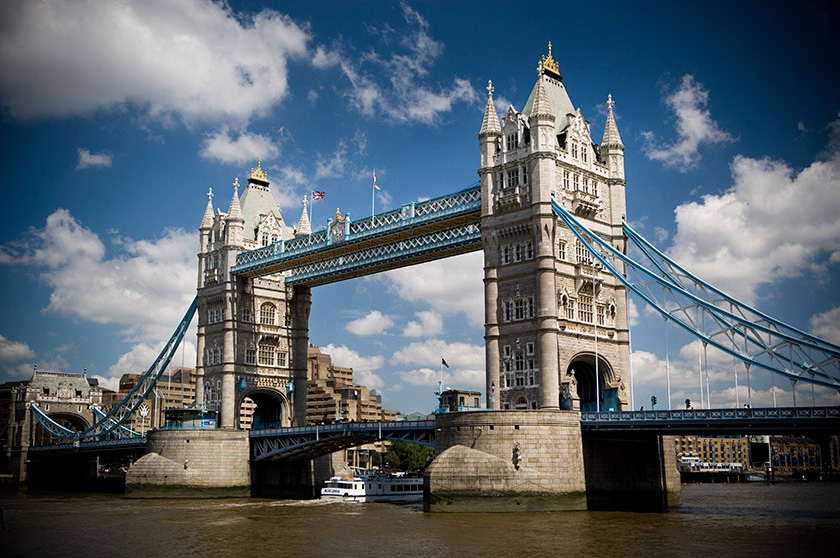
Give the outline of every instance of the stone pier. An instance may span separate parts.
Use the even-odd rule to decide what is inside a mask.
[[[426,470],[424,510],[436,512],[487,512],[583,510],[587,508],[584,466],[579,413],[572,411],[537,410],[533,411],[486,411],[439,414],[436,418],[436,458]]]
[[[131,465],[126,476],[126,495],[140,497],[246,497],[250,495],[251,478],[249,463],[249,443],[248,432],[243,430],[232,430],[215,429],[211,430],[154,430],[148,433],[146,454]]]

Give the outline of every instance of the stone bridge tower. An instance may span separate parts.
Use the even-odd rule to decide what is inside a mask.
[[[608,96],[606,125],[600,146],[591,141],[590,123],[572,103],[552,55],[550,50],[538,65],[538,79],[521,113],[511,105],[499,123],[489,84],[486,110],[479,135],[482,200],[481,224],[485,259],[485,325],[488,407],[502,409],[622,410],[629,405],[626,388],[629,378],[629,341],[626,291],[616,279],[603,269],[552,212],[551,202],[556,199],[591,230],[620,250],[626,249],[621,225],[625,217],[624,148],[614,119],[612,97]]]
[[[237,178],[227,213],[214,211],[211,190],[200,229],[200,242],[198,282],[198,316],[196,400],[208,410],[219,412],[221,428],[239,428],[240,407],[247,397],[256,405],[255,420],[280,426],[292,426],[294,417],[305,420],[307,346],[310,297],[309,288],[286,286],[282,273],[251,278],[230,275],[238,253],[293,238],[293,229],[287,225],[270,191],[267,175],[258,162],[257,168],[252,170],[246,187],[240,198]]]

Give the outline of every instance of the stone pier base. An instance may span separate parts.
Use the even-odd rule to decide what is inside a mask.
[[[436,418],[436,457],[426,470],[425,479],[424,510],[434,512],[484,512],[584,510],[587,506],[579,412],[539,410],[506,411],[479,411],[439,414]]]
[[[250,495],[249,439],[247,431],[214,429],[210,430],[153,430],[147,436],[146,454],[131,465],[126,476],[126,495],[140,497],[246,497]]]

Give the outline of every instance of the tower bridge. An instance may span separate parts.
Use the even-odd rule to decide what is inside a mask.
[[[724,294],[670,260],[627,225],[624,148],[614,116],[612,96],[606,95],[607,118],[600,144],[593,142],[590,122],[573,105],[550,50],[539,62],[537,78],[521,112],[510,105],[500,120],[496,111],[491,82],[478,138],[479,182],[456,192],[355,221],[339,212],[314,233],[304,207],[296,227],[288,225],[271,197],[268,178],[259,161],[240,197],[238,179],[226,213],[214,208],[211,191],[199,231],[197,298],[168,345],[120,411],[112,410],[89,436],[116,431],[144,389],[148,393],[195,313],[198,317],[196,403],[219,414],[219,426],[229,447],[248,448],[248,435],[238,429],[239,408],[247,398],[255,403],[263,423],[283,425],[278,431],[250,433],[254,470],[289,457],[307,457],[376,436],[407,436],[417,443],[434,443],[438,455],[427,471],[428,509],[471,509],[477,498],[516,495],[527,509],[577,509],[609,506],[629,495],[660,509],[679,500],[676,467],[662,453],[661,435],[685,428],[713,431],[729,428],[836,429],[837,410],[782,413],[753,409],[743,415],[640,413],[630,411],[630,339],[627,296],[631,291],[674,324],[739,361],[781,377],[840,389],[840,347],[780,322]],[[484,252],[486,409],[480,412],[446,413],[408,434],[407,425],[306,426],[308,325],[313,287],[475,250]],[[166,443],[149,438],[150,453],[134,466],[147,481],[160,474],[187,485],[208,472],[193,472],[196,457],[187,457],[182,443],[175,458],[162,455],[174,435],[168,431]],[[191,448],[203,447],[209,472],[218,445],[210,434],[190,435]],[[631,245],[643,258],[627,257]],[[73,436],[52,426],[55,436]],[[247,474],[240,464],[231,468]]]

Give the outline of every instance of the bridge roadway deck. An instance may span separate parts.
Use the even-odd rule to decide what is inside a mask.
[[[772,435],[795,434],[805,435],[840,434],[840,406],[829,407],[696,409],[581,413],[581,428],[583,432],[613,432],[617,433],[644,432],[665,435],[693,434],[698,435]],[[274,429],[254,430],[250,434],[253,461],[265,460],[306,459],[381,439],[402,441],[434,447],[435,420],[420,421],[370,422],[357,422]],[[38,456],[60,455],[72,452],[101,452],[135,450],[145,446],[145,437],[136,438],[36,446],[30,446],[29,451]],[[483,412],[482,409],[464,412]]]

